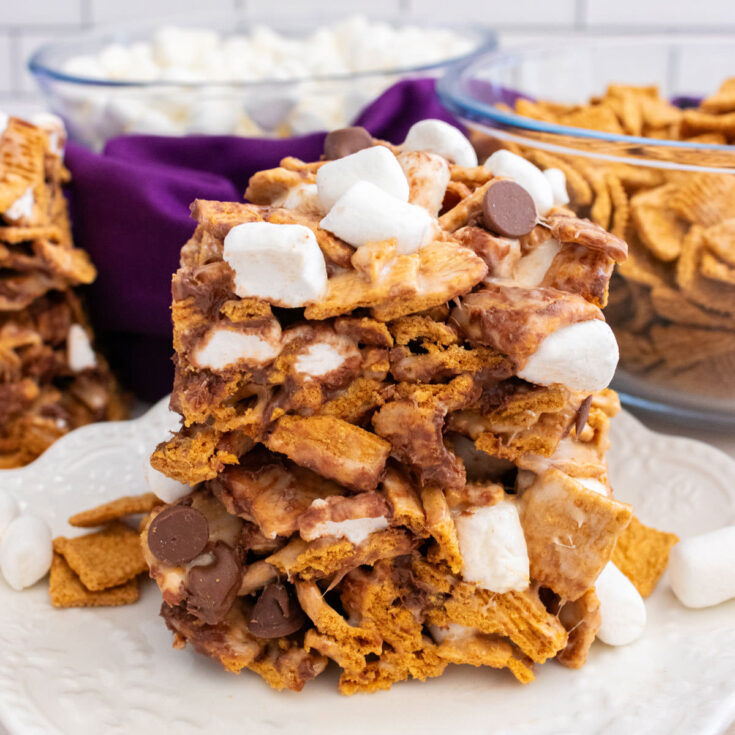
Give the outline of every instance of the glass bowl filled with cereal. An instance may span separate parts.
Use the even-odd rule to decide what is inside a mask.
[[[612,278],[605,312],[619,343],[620,361],[614,385],[629,404],[715,425],[735,425],[735,76],[735,45],[731,37],[641,37],[581,39],[564,45],[492,52],[456,67],[438,83],[443,102],[468,125],[481,160],[502,148],[523,154],[557,183],[559,204],[603,226],[627,241],[630,253]]]

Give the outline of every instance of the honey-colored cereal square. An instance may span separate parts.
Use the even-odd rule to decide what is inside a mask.
[[[125,496],[76,514],[70,517],[68,521],[71,526],[78,527],[93,527],[131,515],[148,513],[161,502],[154,493],[147,493],[137,496]]]
[[[52,605],[57,608],[86,607],[118,606],[136,603],[140,596],[137,577],[119,586],[97,591],[89,591],[60,554],[54,554],[50,571],[49,590]]]
[[[126,524],[119,521],[114,521],[100,531],[70,539],[62,537],[54,539],[54,551],[63,556],[70,567],[79,577],[83,585],[90,591],[98,591],[121,585],[137,576],[147,568],[142,552],[138,533]]]

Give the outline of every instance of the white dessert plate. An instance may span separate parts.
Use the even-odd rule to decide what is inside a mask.
[[[701,611],[687,610],[676,601],[665,577],[647,602],[648,625],[642,640],[621,649],[596,643],[584,668],[574,672],[551,662],[537,668],[537,680],[526,687],[517,683],[508,672],[452,666],[439,679],[398,684],[390,692],[344,698],[336,692],[337,672],[329,672],[306,686],[301,694],[272,692],[255,674],[232,675],[192,650],[172,650],[172,637],[159,617],[160,596],[154,583],[147,583],[140,603],[125,608],[53,610],[44,581],[21,594],[0,583],[0,719],[11,735],[189,735],[224,733],[323,735],[471,733],[503,735],[720,735],[735,716],[735,600]],[[612,424],[611,474],[617,497],[633,503],[640,520],[686,537],[735,522],[735,462],[719,451],[696,441],[654,434],[624,411]],[[87,426],[61,439],[30,467],[0,472],[0,485],[49,522],[55,534],[77,533],[65,523],[68,515],[111,498],[145,491],[142,460],[172,424],[164,400],[139,420]]]

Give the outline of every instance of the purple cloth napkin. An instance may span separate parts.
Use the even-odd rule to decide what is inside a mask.
[[[101,155],[70,142],[65,160],[72,174],[69,196],[76,244],[89,252],[98,270],[98,278],[88,291],[90,312],[99,340],[124,385],[143,400],[155,400],[170,391],[173,380],[170,309],[170,286],[172,273],[177,269],[180,249],[196,227],[189,216],[189,205],[194,199],[241,200],[249,177],[258,170],[277,166],[280,159],[288,155],[315,161],[322,153],[324,132],[285,140],[215,136],[176,138],[148,136],[130,136],[110,140]],[[422,118],[439,118],[459,126],[438,100],[432,79],[420,79],[398,82],[363,111],[355,123],[365,126],[373,135],[399,144],[411,125]]]

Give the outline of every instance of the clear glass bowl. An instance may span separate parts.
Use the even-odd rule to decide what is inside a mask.
[[[556,166],[582,174],[592,195],[571,192],[571,206],[580,215],[594,219],[628,240],[630,256],[614,275],[606,315],[618,338],[621,360],[614,384],[629,404],[712,425],[735,425],[735,280],[728,283],[735,271],[735,146],[618,135],[545,122],[515,114],[513,106],[518,96],[553,102],[586,104],[592,96],[603,95],[608,84],[658,85],[662,95],[684,106],[715,92],[725,78],[735,74],[735,36],[699,36],[685,35],[584,38],[552,46],[498,50],[456,65],[437,84],[442,102],[468,126],[481,157],[502,146],[523,153],[542,168]],[[724,267],[724,281],[711,278],[713,261]],[[659,218],[672,225],[663,235],[655,226]],[[647,200],[634,197],[651,192]],[[709,271],[701,264],[709,258]]]
[[[322,27],[349,20],[353,16],[335,12],[319,15],[319,4],[308,3],[301,15],[292,13],[282,17],[232,13],[225,16],[184,17],[99,30],[43,46],[32,57],[28,65],[52,109],[66,121],[71,138],[98,150],[109,138],[128,133],[182,135],[199,133],[283,137],[349,125],[363,107],[394,83],[406,77],[439,76],[448,64],[496,47],[495,33],[482,26],[439,26],[372,12],[370,23],[380,21],[396,28],[415,27],[434,31],[451,30],[468,41],[462,53],[421,65],[403,65],[350,74],[324,74],[309,76],[297,67],[277,78],[242,81],[232,78],[233,65],[213,63],[210,53],[207,80],[198,81],[194,75],[174,73],[169,80],[102,80],[89,72],[69,73],[67,65],[71,58],[96,56],[113,43],[129,47],[138,42],[149,42],[163,26],[215,31],[224,39],[247,34],[261,25],[291,39],[304,39]],[[257,55],[251,61],[265,63]]]

